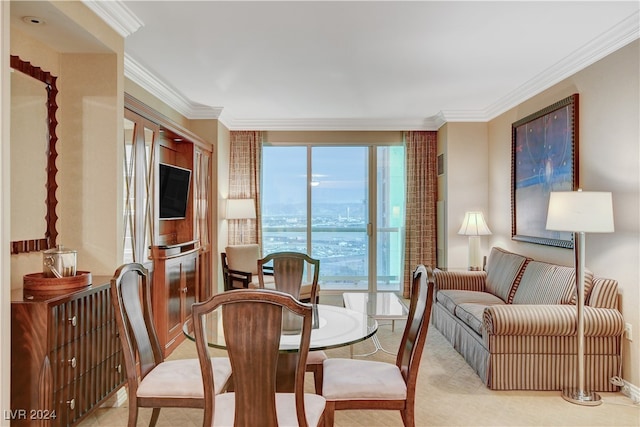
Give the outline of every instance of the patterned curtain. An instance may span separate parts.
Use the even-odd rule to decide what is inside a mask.
[[[256,219],[240,219],[228,220],[228,244],[237,244],[257,243],[261,245],[262,240],[260,194],[260,178],[262,131],[230,131],[230,158],[229,181],[229,199],[254,199],[256,206]]]
[[[436,260],[436,238],[437,232],[436,213],[437,191],[437,131],[411,131],[405,133],[406,177],[406,200],[404,278],[403,297],[410,297],[411,281],[412,273],[418,264],[423,264],[429,266],[435,266]]]

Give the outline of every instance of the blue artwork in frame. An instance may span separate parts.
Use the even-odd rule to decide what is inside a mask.
[[[576,191],[578,171],[577,162],[578,154],[578,94],[574,94],[512,124],[512,240],[573,249],[573,233],[546,230],[546,220],[550,191]]]

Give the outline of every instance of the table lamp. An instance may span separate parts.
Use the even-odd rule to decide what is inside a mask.
[[[614,231],[612,200],[611,192],[587,192],[579,191],[551,192],[549,202],[546,226],[547,230],[569,231],[574,233],[574,258],[576,275],[577,311],[577,389],[564,389],[561,397],[572,403],[589,406],[595,406],[602,403],[600,397],[596,392],[585,391],[584,348],[584,309],[585,233],[602,233]]]
[[[457,234],[469,236],[468,254],[469,262],[469,270],[478,271],[482,269],[480,245],[480,236],[492,234],[487,225],[483,216],[482,212],[466,212],[462,225]]]

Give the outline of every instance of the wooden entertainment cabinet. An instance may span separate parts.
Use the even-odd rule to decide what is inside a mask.
[[[210,296],[212,271],[211,219],[213,146],[145,105],[126,95],[125,106],[129,111],[127,119],[144,127],[147,131],[155,129],[150,150],[152,162],[149,166],[153,171],[152,185],[150,189],[154,201],[151,220],[151,240],[148,248],[152,274],[152,301],[154,321],[161,347],[166,357],[185,339],[181,326],[191,318],[191,305]],[[160,163],[192,172],[184,216],[167,219],[160,218]]]
[[[12,318],[11,327],[12,340],[11,351],[11,410],[9,418],[12,426],[68,426],[76,423],[113,394],[125,383],[126,375],[110,294],[109,277],[96,276],[92,278],[94,284],[77,291],[56,293],[57,295],[39,295],[33,292],[17,290],[12,292],[11,314]]]
[[[199,244],[197,240],[179,244],[158,246],[152,247],[152,256],[154,264],[152,302],[156,328],[159,340],[166,357],[184,340],[182,329],[183,323],[191,318],[191,305],[198,301],[199,279]]]

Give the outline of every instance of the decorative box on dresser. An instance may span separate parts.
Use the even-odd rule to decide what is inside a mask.
[[[67,426],[75,424],[124,385],[126,373],[123,365],[121,344],[119,339],[109,292],[109,276],[94,276],[91,285],[79,290],[53,295],[38,295],[33,292],[18,290],[12,292],[11,315],[11,408],[10,417],[12,425],[39,426]]]

